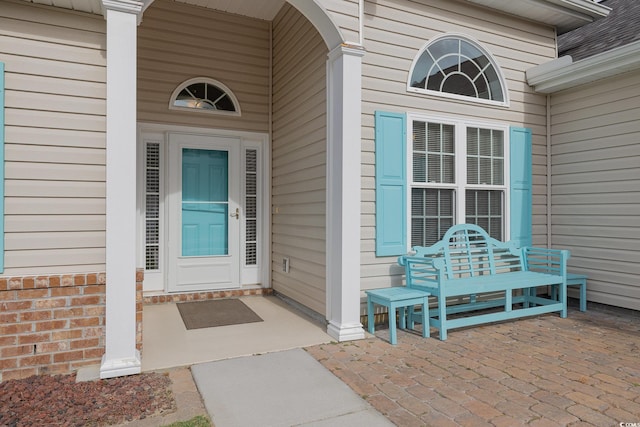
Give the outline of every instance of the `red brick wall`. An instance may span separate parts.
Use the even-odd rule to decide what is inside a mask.
[[[105,299],[106,277],[104,273],[0,278],[0,381],[40,374],[70,373],[83,366],[99,364],[104,353]],[[142,289],[143,271],[136,273],[137,317],[136,334],[138,350],[142,345]]]

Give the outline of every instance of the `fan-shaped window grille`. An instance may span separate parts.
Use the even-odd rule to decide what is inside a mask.
[[[436,94],[445,94],[455,97],[473,98],[483,102],[498,103],[502,105],[507,105],[505,85],[499,68],[490,55],[475,42],[462,37],[449,35],[437,39],[428,44],[414,60],[412,67],[408,84],[408,91]]]
[[[210,113],[233,115],[240,116],[240,107],[236,97],[226,86],[219,82],[211,79],[203,78],[195,78],[187,81],[178,86],[172,94],[169,109],[196,111]]]

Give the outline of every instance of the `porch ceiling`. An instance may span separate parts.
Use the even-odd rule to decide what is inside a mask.
[[[177,2],[210,8],[230,13],[271,21],[281,9],[286,0],[263,0],[259,1],[251,0],[174,0]]]
[[[209,8],[227,12],[270,21],[275,17],[284,4],[286,0],[179,0],[173,0],[177,2]],[[102,14],[102,0],[24,0],[33,3],[58,7],[96,14]],[[153,0],[138,0],[145,8],[153,2]]]

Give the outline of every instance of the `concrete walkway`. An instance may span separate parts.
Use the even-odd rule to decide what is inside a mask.
[[[206,363],[192,366],[192,373],[215,427],[278,426],[392,426],[391,422],[375,410],[364,400],[302,349],[286,351]]]

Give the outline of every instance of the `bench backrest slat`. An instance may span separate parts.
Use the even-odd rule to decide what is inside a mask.
[[[446,271],[446,278],[477,276],[497,273],[505,271],[516,271],[525,269],[523,261],[522,252],[509,243],[504,243],[490,237],[481,227],[471,224],[460,224],[452,227],[447,231],[441,241],[430,247],[423,247],[417,246],[413,248],[416,257],[443,258]]]

